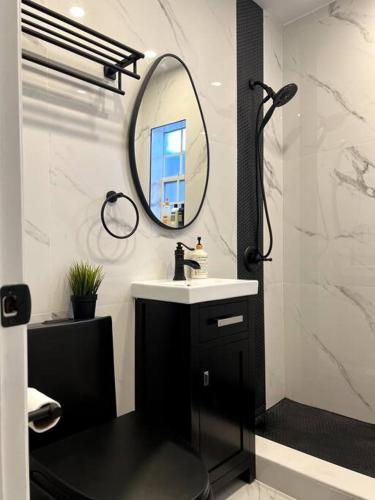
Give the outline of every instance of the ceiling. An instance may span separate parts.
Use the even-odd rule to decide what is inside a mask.
[[[321,7],[330,3],[328,0],[255,0],[255,2],[280,20],[282,24],[286,24],[316,10]]]

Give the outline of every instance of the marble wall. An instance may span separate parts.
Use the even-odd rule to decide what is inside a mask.
[[[285,396],[284,328],[283,293],[283,155],[282,143],[283,139],[283,126],[282,109],[277,109],[265,130],[264,139],[264,178],[269,211],[271,220],[274,238],[274,245],[272,253],[273,261],[264,263],[265,305],[265,343],[266,365],[266,404],[267,408],[274,405]],[[265,10],[264,15],[264,81],[270,86],[276,90],[282,87],[283,83],[283,26]],[[264,247],[268,248],[269,238],[266,224],[264,224]]]
[[[284,78],[286,82],[293,81],[299,85],[298,95],[284,110],[284,288],[286,352],[286,395],[292,399],[375,424],[375,134],[375,105],[374,90],[375,68],[375,3],[371,0],[339,0],[286,27],[284,35]]]
[[[25,278],[31,289],[33,300],[33,322],[55,317],[67,316],[69,309],[69,292],[66,281],[66,271],[74,259],[84,259],[103,265],[106,276],[99,295],[98,315],[109,314],[113,317],[118,408],[120,414],[134,407],[134,325],[133,302],[130,296],[130,283],[135,280],[171,277],[174,261],[174,249],[177,238],[192,244],[197,235],[203,236],[209,256],[209,272],[214,277],[236,277],[236,45],[236,0],[108,0],[104,2],[97,0],[44,0],[43,4],[67,15],[72,4],[82,6],[86,12],[84,23],[143,51],[152,49],[159,55],[170,51],[184,59],[192,72],[206,119],[210,142],[211,170],[206,202],[199,218],[190,228],[177,233],[159,228],[147,218],[142,209],[139,229],[135,236],[127,241],[114,240],[102,228],[99,215],[106,192],[112,189],[125,192],[138,202],[131,178],[127,153],[127,137],[130,114],[140,82],[124,78],[127,96],[121,97],[24,62],[23,68],[24,140],[24,167],[25,241],[24,248]],[[24,37],[24,47],[100,76],[100,69],[56,48],[46,48],[44,44]],[[152,61],[146,59],[139,66],[139,72],[144,75]],[[130,211],[119,209],[121,217],[130,217]],[[212,81],[222,81],[222,86],[211,86]]]

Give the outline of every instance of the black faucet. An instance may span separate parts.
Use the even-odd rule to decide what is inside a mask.
[[[194,249],[189,247],[182,242],[178,242],[175,252],[175,274],[173,280],[178,281],[186,280],[184,269],[185,264],[186,265],[194,269],[200,269],[200,264],[196,261],[184,258],[184,251],[183,246],[189,250],[193,251]]]

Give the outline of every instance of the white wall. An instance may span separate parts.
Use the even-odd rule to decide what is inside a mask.
[[[32,290],[34,322],[57,316],[67,316],[69,309],[69,292],[66,282],[67,269],[74,259],[86,259],[104,266],[106,277],[100,291],[98,315],[112,314],[114,327],[117,391],[119,414],[131,410],[134,405],[134,331],[133,302],[130,296],[130,284],[134,280],[170,277],[173,271],[175,242],[179,239],[192,244],[197,234],[204,238],[209,255],[209,271],[212,276],[236,277],[236,51],[235,0],[176,0],[172,2],[157,0],[87,0],[74,2],[84,7],[87,14],[83,22],[140,50],[153,49],[159,54],[172,51],[184,59],[192,72],[206,119],[210,143],[211,169],[206,203],[197,222],[190,228],[181,232],[163,231],[149,220],[140,207],[131,179],[127,154],[127,136],[130,113],[141,83],[124,78],[127,96],[121,97],[52,73],[25,62],[23,76],[24,83],[25,235],[25,263],[26,279]],[[112,189],[122,191],[137,200],[141,213],[140,227],[135,236],[127,241],[117,241],[105,233],[100,222],[100,209],[107,191]],[[49,56],[100,75],[95,65],[87,64],[75,56],[67,56],[59,49],[48,49]],[[65,0],[45,0],[47,6],[67,15],[71,3]],[[36,51],[47,52],[36,40],[24,40],[25,45]],[[140,73],[144,76],[151,61],[143,61],[139,66]],[[211,81],[222,81],[222,87],[211,87]]]
[[[266,364],[266,404],[268,408],[276,403],[285,396],[284,336],[283,303],[283,167],[283,151],[282,147],[283,135],[282,109],[278,108],[264,131],[264,179],[269,210],[274,238],[274,247],[272,253],[273,261],[264,263],[265,297],[265,342]],[[272,17],[265,10],[264,15],[264,81],[276,91],[283,86],[283,29],[279,22]],[[264,223],[264,247],[268,249],[269,239],[266,223]]]
[[[285,264],[284,268],[286,355],[286,395],[292,399],[362,420],[375,423],[375,152],[375,107],[374,90],[375,68],[375,3],[371,0],[340,0],[286,27],[284,43],[285,80],[299,83],[298,96],[284,108],[284,226]]]

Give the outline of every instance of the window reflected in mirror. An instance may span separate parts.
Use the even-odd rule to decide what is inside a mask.
[[[151,153],[150,166],[150,186],[149,205],[154,215],[164,224],[174,227],[183,227],[184,223],[185,195],[185,176],[186,154],[186,120],[184,119],[179,121],[159,126],[151,129],[151,144],[150,149]]]

